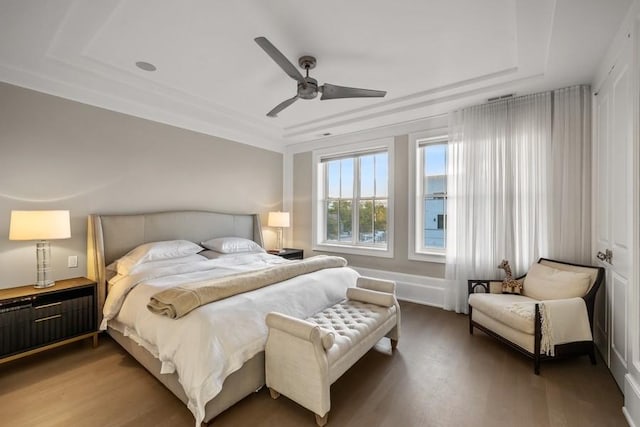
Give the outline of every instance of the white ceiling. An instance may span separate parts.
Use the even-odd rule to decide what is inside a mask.
[[[4,0],[0,1],[0,80],[105,108],[279,151],[287,145],[320,139],[324,133],[340,135],[421,119],[494,96],[514,92],[518,94],[590,82],[632,0],[311,0],[161,1]],[[310,75],[323,83],[387,90],[386,98],[324,100],[300,100],[272,119],[264,115],[280,102],[295,95],[296,82],[288,77],[253,40],[256,36],[265,36],[295,65],[301,55],[314,55],[319,63]],[[158,70],[150,73],[136,68],[135,61],[152,62]]]

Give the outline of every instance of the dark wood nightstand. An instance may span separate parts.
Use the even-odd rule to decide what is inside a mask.
[[[289,248],[283,248],[283,249],[282,253],[276,250],[269,250],[268,253],[280,256],[281,257],[288,259],[303,259],[303,252],[305,252],[301,249]]]
[[[43,289],[36,289],[31,285],[0,290],[0,363],[6,362],[86,338],[92,338],[94,347],[97,346],[98,337],[97,320],[97,283],[84,277],[56,281],[55,286]]]

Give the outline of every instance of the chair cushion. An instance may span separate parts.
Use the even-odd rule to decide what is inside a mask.
[[[592,278],[590,274],[579,272],[562,270],[537,263],[534,263],[527,273],[524,283],[524,295],[531,298],[539,300],[549,300],[582,297],[586,294],[592,282]]]
[[[507,326],[530,335],[534,333],[534,324],[533,319],[521,316],[510,309],[513,304],[526,302],[535,303],[539,301],[522,295],[508,294],[497,294],[478,293],[469,295],[469,305],[473,307],[473,311],[479,310],[485,315]]]

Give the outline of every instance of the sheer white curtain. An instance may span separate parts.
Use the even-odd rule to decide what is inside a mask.
[[[448,171],[446,278],[454,283],[446,293],[445,308],[467,313],[467,280],[473,278],[499,278],[497,267],[502,259],[508,259],[515,274],[526,271],[530,264],[548,249],[547,180],[546,167],[548,163],[551,138],[552,101],[550,92],[462,109],[451,114]]]
[[[516,276],[523,273],[541,256],[575,262],[588,262],[591,256],[590,211],[591,176],[590,91],[588,86],[578,86],[472,107],[451,113],[449,142],[446,277],[452,284],[446,293],[445,308],[459,312],[467,312],[467,279],[501,278],[497,266],[502,259],[508,259]]]
[[[580,86],[553,91],[553,131],[551,149],[551,197],[549,257],[580,263],[590,263],[591,256],[591,95],[589,86]]]

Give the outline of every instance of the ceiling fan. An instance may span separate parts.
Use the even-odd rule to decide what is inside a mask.
[[[322,93],[321,100],[344,98],[377,97],[385,97],[386,91],[356,88],[339,86],[326,83],[319,87],[316,79],[309,77],[309,70],[315,68],[316,64],[316,58],[312,56],[303,56],[299,58],[298,63],[300,67],[306,70],[306,77],[304,77],[290,61],[270,42],[264,37],[256,37],[255,41],[291,78],[297,81],[297,95],[284,101],[267,113],[268,117],[277,117],[277,114],[295,102],[298,98],[307,99],[314,99],[320,91]]]

